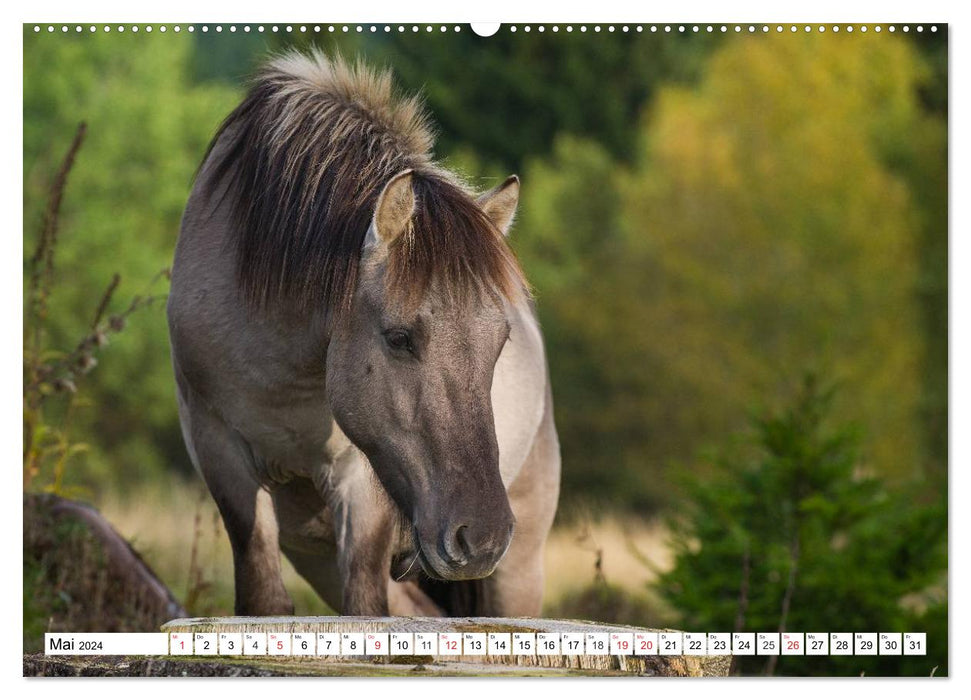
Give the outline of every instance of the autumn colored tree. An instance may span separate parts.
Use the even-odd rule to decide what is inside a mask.
[[[917,94],[926,72],[911,43],[894,37],[753,35],[726,44],[714,53],[699,86],[663,89],[643,116],[639,156],[631,169],[616,168],[599,146],[564,138],[551,157],[528,166],[519,247],[529,271],[535,272],[545,328],[559,341],[551,358],[563,433],[567,491],[604,497],[620,492],[646,506],[663,498],[665,469],[672,463],[691,464],[701,447],[740,428],[751,404],[777,396],[786,378],[807,368],[827,368],[845,388],[837,411],[866,427],[865,465],[897,480],[925,476],[928,463],[919,413],[925,392],[921,372],[925,349],[917,294],[921,209],[894,156],[903,152],[939,173],[945,166],[936,150],[914,150],[909,140],[942,128],[923,113]]]

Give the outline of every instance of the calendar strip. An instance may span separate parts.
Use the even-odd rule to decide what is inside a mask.
[[[666,631],[654,632],[641,631],[598,633],[582,632],[494,632],[490,633],[422,632],[362,632],[316,633],[256,631],[252,632],[90,633],[45,633],[45,653],[49,655],[292,656],[334,657],[455,656],[595,656],[600,655],[623,656],[676,655],[690,656],[861,655],[926,655],[926,633],[703,633]]]

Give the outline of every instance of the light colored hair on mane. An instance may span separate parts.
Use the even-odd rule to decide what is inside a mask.
[[[309,55],[293,50],[269,60],[261,74],[261,79],[281,83],[275,98],[291,101],[279,128],[278,138],[285,139],[287,134],[307,125],[298,123],[306,119],[325,119],[329,110],[344,109],[344,127],[351,128],[363,116],[376,127],[376,135],[393,143],[386,144],[399,150],[426,157],[430,161],[434,138],[419,96],[397,97],[394,92],[391,71],[375,71],[360,61],[352,65],[338,56],[331,61],[320,49],[314,49]],[[313,99],[327,95],[328,100]],[[359,109],[363,114],[354,114]]]
[[[350,307],[358,273],[362,245],[380,192],[393,175],[411,168],[417,205],[412,221],[412,235],[390,247],[388,286],[392,296],[414,299],[436,278],[455,299],[468,298],[470,290],[497,290],[512,300],[527,288],[518,263],[502,236],[457,177],[433,163],[433,134],[419,98],[397,96],[389,71],[377,72],[359,62],[351,64],[316,50],[309,54],[289,52],[271,59],[258,74],[246,98],[227,118],[212,141],[203,170],[210,194],[225,183],[235,223],[238,285],[247,301],[259,308],[280,300],[306,308],[325,306],[339,316]]]

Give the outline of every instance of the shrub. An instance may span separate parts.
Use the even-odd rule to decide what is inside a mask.
[[[915,491],[891,491],[860,458],[858,433],[848,425],[831,425],[829,411],[834,392],[823,388],[811,375],[805,379],[791,407],[753,417],[754,437],[717,457],[711,477],[684,479],[688,508],[670,523],[676,555],[674,569],[658,578],[657,589],[680,613],[686,630],[751,632],[928,632],[928,656],[830,656],[736,657],[736,671],[745,674],[826,675],[929,675],[936,666],[938,676],[947,673],[946,506],[942,500],[924,502]]]

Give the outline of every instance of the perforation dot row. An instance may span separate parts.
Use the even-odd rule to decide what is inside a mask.
[[[407,31],[418,32],[423,28],[427,33],[437,29],[443,33],[448,31],[450,27],[443,25],[434,27],[430,25],[420,27],[416,25],[405,26],[401,25],[394,27],[387,25],[380,27],[376,25],[265,25],[252,26],[248,25],[202,25],[172,26],[160,25],[156,27],[149,25],[144,26],[106,25],[100,27],[91,25],[86,28],[92,33],[99,31],[108,32],[115,31],[121,33],[128,31],[135,33],[142,31],[149,33],[156,31],[164,33],[170,30],[175,33],[186,31],[192,33],[198,31],[205,33],[212,31],[219,33],[226,31],[231,33],[242,32],[300,33],[349,32],[354,31],[361,33],[367,31],[374,33],[381,31],[388,33],[395,31],[403,33]],[[50,34],[58,31],[65,33],[72,31],[80,33],[86,29],[80,25],[47,25],[45,30]],[[36,33],[43,31],[45,27],[36,24],[32,29]],[[461,32],[460,26],[453,26],[453,32]]]
[[[898,31],[908,33],[913,29],[918,32],[925,32],[925,25],[888,25],[884,27],[880,25],[815,25],[624,25],[620,26],[580,25],[551,26],[511,25],[502,28],[512,33],[537,31],[542,34],[548,30],[554,33],[561,32],[611,32],[690,33],[726,33],[730,31],[737,33],[770,33],[773,29],[778,33],[815,32],[852,33],[856,31],[865,33],[870,30],[879,33],[885,30],[891,33]],[[434,32],[447,33],[450,27],[446,25],[330,25],[200,25],[197,30],[203,33],[215,32],[300,33],[379,33]],[[120,25],[90,25],[86,28],[92,33],[99,31],[124,33],[126,31],[151,33],[156,30],[161,33],[186,31],[192,33],[197,31],[196,25],[160,25],[156,26]],[[33,32],[39,33],[45,30],[49,33],[83,32],[85,28],[80,25],[34,25]],[[930,24],[929,31],[938,32],[938,26]],[[461,27],[456,25],[450,28],[455,32],[461,32]]]
[[[703,25],[650,25],[646,27],[641,25],[633,27],[634,31],[656,33],[660,32],[699,33],[729,32],[768,33],[774,29],[778,34],[787,31],[793,33],[801,31],[808,33],[815,31],[821,33],[828,31],[838,33],[842,30],[840,25],[827,26],[823,25]],[[590,27],[583,25],[574,28],[571,24],[562,28],[567,32],[579,31],[586,32],[590,29],[598,33],[605,29],[609,32],[621,31],[630,32],[632,28],[627,25],[618,27],[611,25],[604,27],[597,25]],[[879,33],[885,29],[880,25],[846,25],[843,29],[850,34],[856,29],[864,33],[871,29]],[[895,33],[899,28],[895,25],[887,25],[885,30]],[[912,27],[908,25],[900,25],[899,30],[905,32],[910,32]],[[925,25],[914,25],[913,28],[918,32],[925,32]],[[515,33],[519,28],[515,25],[508,27],[508,31]],[[523,32],[531,32],[531,26],[520,27]],[[932,32],[938,32],[938,26],[932,25],[928,28]],[[549,28],[554,32],[560,31],[559,25]],[[544,32],[546,28],[538,25],[537,31]]]

